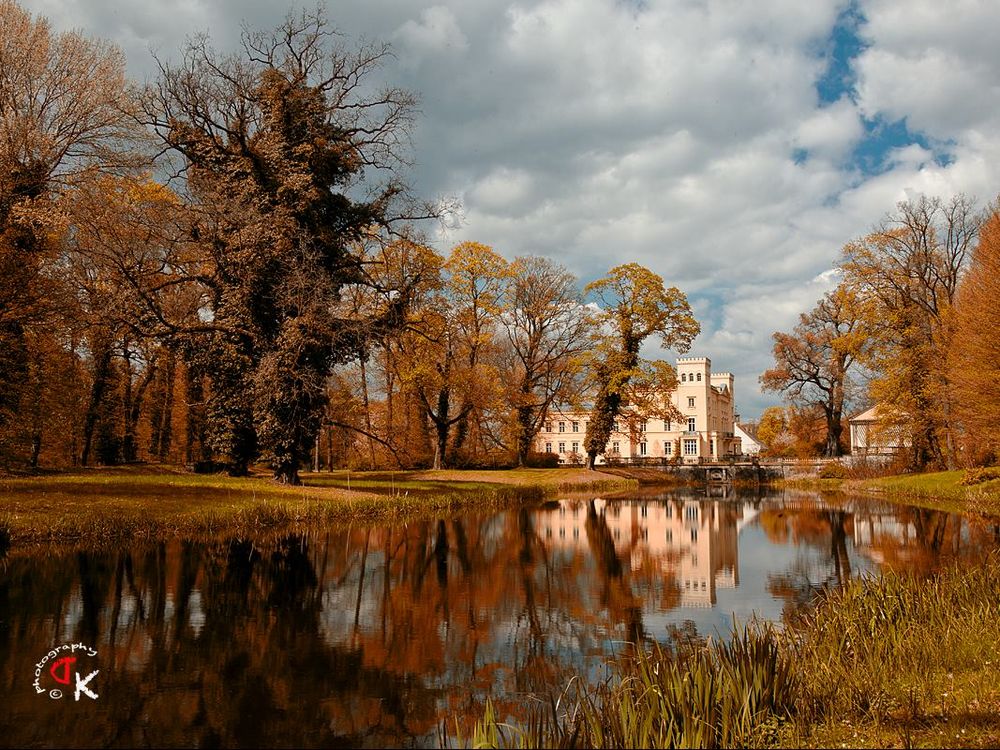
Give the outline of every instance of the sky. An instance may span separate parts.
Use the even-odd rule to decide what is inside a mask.
[[[508,259],[529,254],[551,257],[588,283],[619,263],[639,262],[685,292],[703,328],[689,355],[711,357],[713,370],[734,372],[737,407],[747,420],[781,397],[759,392],[758,376],[771,365],[772,333],[790,329],[838,279],[835,269],[843,245],[871,230],[899,202],[923,194],[945,198],[961,192],[988,203],[1000,188],[1000,3],[995,0],[753,0],[444,0],[432,4],[409,0],[328,0],[320,4],[347,41],[360,38],[390,42],[395,56],[380,72],[385,81],[411,90],[421,100],[408,182],[420,198],[458,199],[462,210],[446,222],[425,227],[439,253],[467,239],[488,244]],[[21,0],[25,8],[48,17],[54,26],[108,39],[124,48],[132,75],[143,81],[154,75],[153,53],[170,60],[191,34],[206,32],[220,51],[236,47],[242,22],[255,29],[270,29],[299,6],[272,0]],[[648,357],[675,357],[650,343],[643,351]]]

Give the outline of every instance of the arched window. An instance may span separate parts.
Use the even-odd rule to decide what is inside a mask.
[[[687,381],[687,377],[686,373],[682,373],[681,376],[681,382],[685,382]]]
[[[698,373],[697,374],[697,381],[700,382],[701,382],[702,378],[702,376],[700,372]]]

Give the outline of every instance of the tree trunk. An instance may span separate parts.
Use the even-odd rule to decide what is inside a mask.
[[[138,454],[137,427],[140,420],[145,395],[157,372],[156,356],[152,356],[147,364],[146,370],[135,392],[131,393],[131,388],[127,386],[125,417],[125,432],[123,442],[123,457],[126,463],[138,460]],[[126,369],[126,376],[130,379],[130,364]]]
[[[527,463],[528,456],[534,436],[534,428],[533,410],[531,406],[520,406],[517,410],[517,416],[519,431],[517,446],[517,459],[519,467],[524,467]]]
[[[370,460],[370,467],[373,471],[376,467],[376,462],[374,442],[371,437],[372,433],[372,422],[367,380],[367,371],[365,361],[365,356],[362,354],[360,358],[360,364],[362,384],[363,405],[365,414],[365,419]]]
[[[85,416],[83,432],[83,446],[81,454],[81,465],[86,467],[89,463],[94,434],[99,416],[99,411],[108,383],[111,367],[112,353],[110,340],[103,337],[94,341],[95,345],[94,357],[95,367],[88,408]]]
[[[172,441],[172,420],[174,404],[175,356],[172,351],[168,350],[163,372],[164,382],[164,396],[159,429],[159,442],[156,453],[160,461],[164,461],[169,457]]]
[[[37,469],[39,464],[43,433],[43,396],[45,372],[44,359],[40,351],[33,351],[31,373],[31,450],[28,464],[30,469]]]
[[[298,468],[299,461],[297,452],[293,451],[291,456],[286,460],[275,465],[274,470],[274,480],[282,484],[295,485],[300,485],[301,481]]]

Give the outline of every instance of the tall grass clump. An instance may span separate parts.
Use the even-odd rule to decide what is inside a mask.
[[[805,722],[846,715],[873,720],[902,715],[915,718],[920,706],[939,706],[943,686],[951,685],[957,672],[980,670],[984,664],[996,663],[1000,630],[1000,558],[994,552],[983,565],[964,566],[956,564],[926,579],[911,573],[887,571],[878,576],[855,579],[824,596],[813,611],[794,624],[788,646],[803,680],[798,709]]]
[[[675,652],[654,645],[652,651],[641,650],[622,660],[617,675],[594,691],[580,689],[572,698],[567,690],[559,702],[533,712],[522,727],[500,723],[491,704],[476,726],[472,739],[473,747],[592,747],[596,748],[761,747],[771,744],[779,723],[790,717],[797,693],[795,673],[781,648],[779,635],[769,626],[755,624],[736,631],[728,643],[710,641],[702,645],[688,645]]]

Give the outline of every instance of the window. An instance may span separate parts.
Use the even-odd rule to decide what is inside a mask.
[[[700,382],[702,381],[702,374],[699,372],[696,377],[697,377],[697,381]]]
[[[619,424],[617,420],[612,421],[612,431],[616,431],[616,433],[619,429]]]
[[[710,441],[710,452],[712,456],[716,455],[716,442],[714,438]]]
[[[643,456],[647,455],[647,442],[643,442],[639,444],[639,452],[641,456]]]
[[[564,433],[565,431],[565,422],[561,421],[558,424],[558,429],[559,433]]]
[[[614,441],[613,443],[612,441],[612,453],[617,454],[620,452],[620,444],[618,441]]]
[[[565,442],[559,442],[558,445],[558,451],[560,454],[565,453]]]
[[[647,504],[643,503],[640,508],[640,513],[641,517],[645,518],[647,517],[648,509]]]
[[[691,541],[696,543],[698,535],[697,530],[697,529],[692,527],[691,532]]]
[[[665,535],[665,539],[668,544],[673,542],[672,541],[672,530],[666,530]]]
[[[687,375],[686,373],[682,373],[681,376],[681,382],[686,382],[687,380]]]
[[[572,421],[571,424],[571,429],[573,433],[578,433],[579,431],[579,422],[577,421]]]
[[[673,445],[672,441],[667,441],[664,445],[664,451],[665,455],[672,455],[673,449]]]
[[[645,420],[640,426],[640,432],[646,432],[647,428],[647,423]]]
[[[547,432],[551,433],[552,431],[552,423],[547,421],[545,424],[545,432]]]
[[[695,407],[695,397],[688,397],[688,407],[691,408]]]
[[[550,442],[546,442],[545,445],[545,452],[548,453],[552,453],[552,443]]]
[[[664,422],[664,429],[667,433],[668,432],[672,431],[672,422],[668,420]]]
[[[578,453],[579,451],[579,443],[574,441],[571,445],[571,449],[573,453]]]
[[[698,441],[696,440],[688,439],[684,441],[684,456],[694,456],[698,454]]]
[[[687,429],[688,432],[696,432],[696,417],[689,417],[687,421],[688,422]]]

